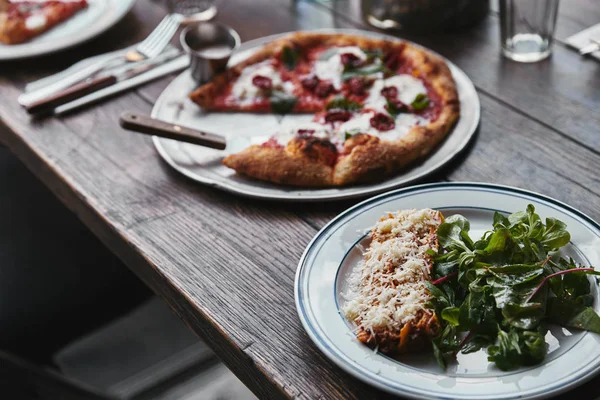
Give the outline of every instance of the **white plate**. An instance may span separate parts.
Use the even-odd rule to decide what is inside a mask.
[[[447,60],[456,82],[461,104],[461,118],[447,139],[423,162],[386,181],[365,185],[360,185],[342,188],[310,189],[287,187],[259,181],[241,176],[221,164],[223,152],[204,148],[193,145],[155,137],[154,143],[160,155],[171,167],[195,181],[249,197],[293,201],[324,201],[368,196],[411,183],[436,171],[463,150],[475,132],[480,118],[480,105],[477,93],[472,83],[465,73]],[[212,132],[228,137],[247,137],[250,141],[268,137],[277,130],[280,123],[297,120],[308,121],[312,119],[313,115],[289,115],[282,118],[274,115],[265,115],[245,113],[205,113],[186,97],[196,86],[188,71],[185,71],[166,88],[157,101],[152,111],[152,117]],[[230,65],[238,63],[249,56],[261,46],[286,34],[279,34],[245,43],[231,60]],[[378,33],[356,30],[324,30],[319,32],[352,34],[394,40],[399,39]]]
[[[25,43],[13,45],[6,45],[0,44],[0,61],[26,58],[51,53],[79,44],[96,36],[110,28],[124,17],[134,4],[136,0],[88,0],[89,6],[85,9],[81,10],[68,20],[58,25],[47,32]]]
[[[554,217],[566,223],[572,241],[562,253],[586,265],[600,265],[600,225],[587,216],[565,204],[539,194],[503,186],[473,183],[439,183],[416,186],[387,193],[358,204],[341,214],[320,231],[308,246],[299,264],[296,276],[295,291],[296,305],[301,321],[310,337],[325,355],[350,374],[383,390],[399,395],[418,398],[455,399],[481,399],[540,398],[568,390],[590,378],[600,371],[600,335],[592,333],[553,327],[545,339],[549,344],[549,353],[542,365],[504,372],[487,362],[487,356],[483,351],[469,355],[459,355],[457,363],[451,364],[445,372],[440,370],[430,353],[417,354],[404,357],[398,361],[374,352],[355,338],[350,325],[340,313],[347,276],[361,258],[360,251],[355,246],[383,214],[401,209],[427,207],[441,210],[446,217],[459,212],[470,220],[472,237],[477,237],[492,226],[493,213],[497,211],[508,213],[523,210],[531,203],[542,218]],[[599,311],[597,281],[593,279],[594,308]]]

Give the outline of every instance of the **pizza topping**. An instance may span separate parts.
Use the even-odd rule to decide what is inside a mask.
[[[47,20],[46,16],[40,13],[36,14],[33,14],[27,17],[25,21],[25,25],[27,29],[31,30],[35,30],[40,29],[46,26],[47,22]]]
[[[350,111],[356,111],[361,109],[362,105],[356,102],[350,100],[341,95],[337,96],[327,103],[326,110],[331,110],[336,109]]]
[[[400,114],[409,112],[409,107],[400,101],[398,100],[392,100],[388,99],[385,108],[388,113],[393,117],[395,118]]]
[[[411,104],[414,110],[421,111],[425,109],[429,106],[430,102],[430,99],[424,94],[422,93],[417,95],[415,99]]]
[[[252,84],[260,89],[267,91],[271,91],[273,84],[272,79],[264,76],[259,75],[255,75],[252,80]]]
[[[291,71],[295,68],[298,62],[299,55],[297,48],[293,48],[289,46],[285,46],[282,51],[281,56],[281,60],[286,68]]]
[[[338,110],[331,110],[326,113],[325,117],[325,121],[328,122],[336,122],[340,121],[343,122],[347,121],[352,117],[352,113],[350,111]]]
[[[353,77],[348,80],[348,86],[351,93],[357,95],[361,95],[365,94],[365,92],[367,84],[364,78],[360,77]]]
[[[340,57],[341,63],[347,68],[357,68],[363,65],[366,59],[366,58],[363,59],[352,53],[344,53],[340,55]]]
[[[388,97],[383,94],[385,93],[389,93],[393,91],[393,87],[397,92],[397,97],[394,98],[398,100],[403,104],[412,104],[419,94],[427,93],[427,89],[421,80],[411,75],[403,74],[384,79],[379,79],[375,81],[371,90],[370,95],[366,101],[365,105],[379,111],[385,111],[388,104]]]
[[[315,129],[298,129],[297,132],[298,135],[303,136],[307,136],[312,135],[315,133]]]
[[[315,91],[315,93],[318,97],[323,98],[325,98],[329,96],[335,90],[334,85],[330,82],[326,81],[322,81],[317,84]]]
[[[430,120],[420,115],[405,113],[399,114],[395,120],[385,114],[369,110],[366,110],[350,119],[339,126],[338,130],[343,133],[348,132],[356,132],[378,137],[383,140],[393,141],[401,138],[411,131],[410,130],[416,126],[426,125]],[[389,130],[389,120],[385,120],[381,117],[377,117],[374,122],[377,121],[375,126],[370,122],[378,113],[390,119],[393,123],[393,127]]]
[[[388,100],[393,100],[397,99],[398,95],[398,91],[397,87],[393,86],[387,86],[382,89],[380,93],[384,97]]]
[[[232,87],[231,93],[234,99],[242,104],[252,104],[255,98],[268,96],[270,90],[275,90],[285,93],[289,93],[293,92],[293,84],[290,82],[284,82],[281,77],[272,64],[270,59],[261,63],[244,68],[239,77]],[[265,90],[268,85],[267,80],[270,80],[270,89]]]
[[[312,77],[307,77],[301,80],[301,83],[304,88],[311,91],[315,89],[319,83],[319,78],[316,76],[310,76]]]
[[[326,53],[330,53],[326,59],[318,59],[314,65],[314,73],[320,80],[331,82],[336,90],[341,89],[342,83],[342,75],[345,69],[345,65],[342,60],[342,55],[345,55],[345,59],[349,62],[354,57],[364,63],[368,56],[358,47],[354,46],[348,46],[346,47],[332,48]]]
[[[384,64],[389,70],[396,71],[399,65],[399,61],[398,56],[395,52],[389,52],[385,57],[383,61]]]
[[[293,110],[298,100],[294,95],[280,91],[273,91],[269,99],[272,111],[276,113],[283,114],[287,114]]]
[[[394,119],[387,115],[382,113],[376,113],[370,120],[370,125],[376,129],[382,131],[388,131],[394,129],[395,125]]]

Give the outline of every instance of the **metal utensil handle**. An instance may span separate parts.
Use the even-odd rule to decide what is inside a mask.
[[[38,115],[51,113],[56,107],[67,103],[94,92],[112,85],[117,82],[117,78],[114,76],[107,76],[101,78],[93,79],[89,79],[66,89],[46,98],[40,100],[25,107],[28,113]]]
[[[123,113],[120,118],[120,124],[122,128],[140,133],[157,136],[198,145],[215,149],[222,150],[226,149],[226,139],[221,136],[196,130],[178,125],[165,122],[147,116],[130,113]]]

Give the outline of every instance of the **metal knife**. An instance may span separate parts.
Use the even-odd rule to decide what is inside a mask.
[[[119,73],[89,78],[84,81],[49,96],[33,102],[24,106],[28,113],[37,116],[44,116],[52,113],[55,108],[120,82],[127,80],[144,73],[182,54],[181,52],[170,54],[168,58],[159,56],[155,59],[125,70]]]

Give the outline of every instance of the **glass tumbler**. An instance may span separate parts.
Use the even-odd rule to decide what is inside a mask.
[[[520,62],[535,62],[547,58],[551,53],[552,38],[555,28],[559,4],[559,0],[500,0],[501,32],[501,39],[502,53],[509,59]]]
[[[207,21],[213,18],[217,13],[216,0],[168,0],[167,4],[171,13],[179,14],[184,17],[183,23],[203,21]]]

